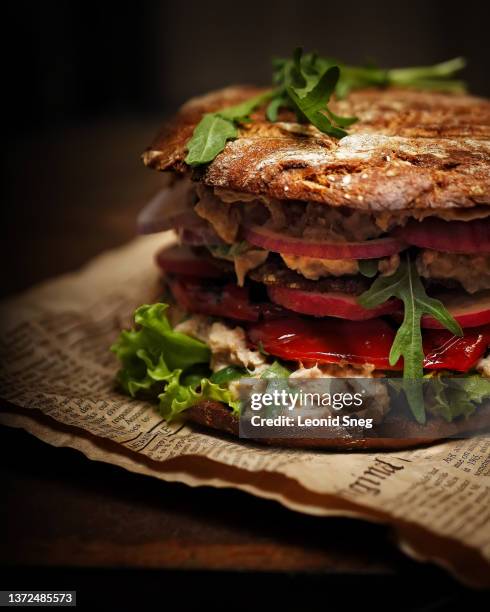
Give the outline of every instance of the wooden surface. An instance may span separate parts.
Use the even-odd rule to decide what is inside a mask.
[[[0,552],[3,579],[26,586],[48,580],[94,584],[101,580],[120,585],[122,567],[126,573],[138,570],[138,581],[150,593],[161,588],[162,573],[180,586],[191,576],[193,585],[206,584],[218,588],[247,588],[247,576],[277,586],[279,600],[293,584],[321,593],[329,585],[340,583],[375,590],[380,586],[394,592],[415,580],[420,589],[406,595],[409,599],[421,597],[420,585],[429,586],[435,601],[459,598],[463,590],[440,569],[410,561],[397,550],[386,528],[348,519],[325,519],[298,515],[275,504],[234,491],[189,488],[138,476],[108,465],[92,462],[73,450],[52,448],[21,431],[0,429],[0,481],[2,488]],[[8,222],[2,229],[4,276],[1,293],[8,295],[45,278],[74,269],[99,252],[125,242],[133,235],[135,214],[162,179],[141,166],[138,155],[154,131],[156,122],[125,119],[41,135],[16,145],[8,161],[10,194]],[[350,596],[353,601],[362,594],[354,589]],[[200,591],[200,601],[208,597]]]

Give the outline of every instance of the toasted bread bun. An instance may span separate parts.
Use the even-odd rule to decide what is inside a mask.
[[[410,214],[437,214],[446,219],[470,218],[490,215],[490,101],[470,96],[399,89],[367,90],[352,92],[347,99],[332,103],[331,109],[338,114],[358,117],[359,121],[350,127],[348,137],[338,140],[320,132],[313,126],[297,123],[293,113],[284,110],[276,123],[266,121],[263,107],[252,115],[253,121],[242,126],[237,139],[227,143],[224,150],[208,165],[198,170],[194,177],[210,187],[238,192],[286,200],[302,200],[381,213],[401,211]],[[391,419],[376,430],[377,437],[357,439],[341,428],[337,438],[283,439],[257,440],[262,443],[280,446],[334,449],[402,449],[484,429],[490,422],[490,406],[479,409],[470,419],[448,423],[441,419],[432,419],[423,427],[412,421]],[[237,104],[263,91],[259,88],[238,86],[224,89],[191,100],[167,123],[142,157],[146,165],[160,171],[188,172],[190,167],[185,164],[186,145],[203,114]],[[238,436],[239,420],[221,403],[205,400],[184,412],[189,421]]]
[[[243,126],[236,140],[228,142],[224,150],[204,170],[200,180],[206,185],[249,194],[259,194],[274,198],[304,200],[371,211],[410,211],[436,209],[444,218],[463,218],[475,210],[485,215],[490,204],[490,101],[470,96],[397,89],[355,91],[347,99],[332,103],[333,112],[360,118],[349,130],[349,136],[339,140],[323,134],[311,125],[298,124],[291,112],[285,110],[276,123],[268,123],[261,108],[252,116],[253,121]],[[186,171],[186,144],[203,114],[240,102],[262,91],[252,87],[230,87],[189,101],[165,127],[142,156],[145,164],[158,170]]]
[[[377,427],[375,437],[358,438],[354,437],[344,428],[339,428],[339,436],[334,438],[287,438],[259,439],[255,441],[266,445],[296,448],[318,448],[334,450],[388,450],[401,449],[419,446],[452,437],[467,437],[470,432],[482,432],[490,426],[490,404],[479,408],[475,414],[467,419],[462,419],[449,423],[440,418],[431,418],[426,425],[422,426],[414,421],[408,421],[401,416]],[[234,436],[239,436],[239,420],[229,409],[219,402],[205,400],[195,405],[185,411],[185,418],[189,421],[217,430],[223,431]]]

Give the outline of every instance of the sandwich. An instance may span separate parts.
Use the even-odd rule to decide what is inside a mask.
[[[158,410],[168,420],[181,419],[237,435],[241,405],[238,389],[242,379],[270,380],[387,379],[400,382],[363,410],[375,420],[378,434],[373,438],[338,430],[334,437],[266,440],[273,444],[333,448],[398,448],[483,429],[489,425],[490,365],[490,101],[468,95],[455,74],[464,64],[459,58],[435,66],[386,70],[349,66],[297,49],[291,58],[273,61],[273,87],[232,86],[188,101],[164,127],[142,156],[146,166],[166,174],[167,185],[139,215],[139,229],[144,233],[174,230],[177,243],[156,253],[155,260],[163,276],[161,301],[141,306],[135,313],[135,328],[123,332],[112,348],[122,363],[117,382],[125,393],[158,402]],[[392,393],[402,396],[405,408],[393,416]]]

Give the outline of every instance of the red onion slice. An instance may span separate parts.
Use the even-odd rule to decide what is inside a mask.
[[[397,253],[405,248],[404,242],[398,238],[389,237],[358,242],[344,242],[332,243],[288,236],[257,225],[253,225],[244,228],[244,238],[252,244],[274,252],[290,255],[302,256],[321,259],[368,259],[389,256]]]
[[[463,328],[476,327],[490,323],[490,290],[485,290],[475,294],[470,295],[463,292],[441,294],[434,296],[441,300],[449,312]],[[437,320],[427,314],[422,317],[422,327],[439,329],[444,327]]]
[[[154,233],[185,226],[189,227],[203,222],[193,210],[192,205],[192,196],[194,187],[189,179],[183,178],[176,181],[170,186],[163,189],[153,196],[144,208],[140,212],[137,219],[137,225],[139,233],[146,234]]]
[[[468,254],[473,253],[490,253],[490,218],[467,221],[447,221],[433,217],[429,217],[421,221],[410,220],[404,227],[397,230],[397,235],[409,244],[422,248],[426,248],[444,252]]]

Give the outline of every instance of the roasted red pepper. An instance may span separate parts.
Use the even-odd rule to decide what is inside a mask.
[[[168,281],[171,291],[176,301],[189,312],[234,319],[241,321],[259,321],[260,308],[258,304],[254,304],[250,302],[248,288],[229,283],[223,286],[214,286],[208,283],[204,284],[200,279],[180,278]]]
[[[248,287],[239,287],[232,283],[214,285],[196,278],[180,278],[169,279],[170,288],[176,300],[182,307],[190,312],[232,319],[251,323],[248,332],[251,343],[256,346],[262,346],[266,352],[285,360],[307,363],[345,363],[359,365],[369,363],[381,370],[403,370],[403,359],[393,366],[389,364],[389,352],[396,334],[396,327],[380,318],[363,321],[353,321],[329,317],[315,319],[296,315],[269,303],[258,304],[251,302]],[[490,324],[465,330],[465,335],[460,339],[446,330],[423,329],[424,369],[445,369],[465,372],[472,368],[485,353],[490,343]]]
[[[354,364],[372,363],[379,369],[401,369],[397,366],[393,368],[389,365],[388,356],[395,334],[393,328],[381,318],[360,322],[329,318],[313,320],[299,317],[273,319],[249,327],[249,339],[256,346],[261,345],[266,352],[285,360],[324,363],[335,363],[344,362]]]
[[[402,359],[394,366],[390,366],[388,356],[397,330],[382,319],[355,322],[329,318],[314,320],[298,317],[291,317],[262,322],[249,326],[249,340],[256,346],[261,346],[267,352],[282,359],[307,363],[342,363],[357,364],[372,363],[377,369],[388,370],[400,370],[404,367]],[[490,325],[467,329],[463,338],[459,338],[444,330],[423,330],[423,341],[425,357],[424,367],[430,369],[449,369],[463,372],[471,369],[484,354],[490,342]]]
[[[445,330],[423,330],[423,343],[425,356],[424,367],[428,369],[447,369],[465,372],[472,368],[481,357],[483,357],[490,343],[490,324],[476,328],[468,328],[464,330],[464,337],[458,337]]]

